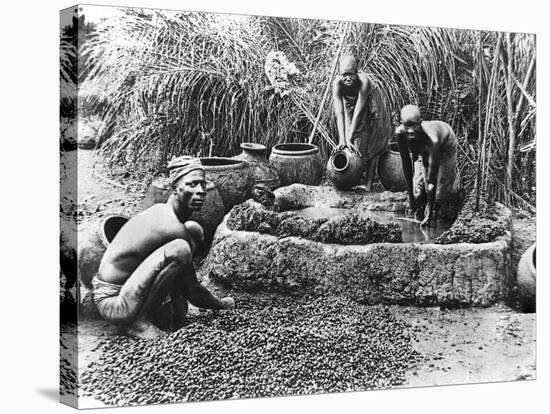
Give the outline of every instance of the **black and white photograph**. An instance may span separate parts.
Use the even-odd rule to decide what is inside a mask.
[[[537,379],[537,215],[537,33],[471,29],[299,17],[286,17],[82,4],[60,11],[59,43],[60,305],[60,402],[78,409],[311,395]]]

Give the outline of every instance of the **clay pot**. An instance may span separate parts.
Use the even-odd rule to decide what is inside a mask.
[[[378,166],[377,170],[380,181],[385,190],[397,192],[400,191],[406,191],[407,189],[405,177],[403,171],[401,157],[399,152],[390,149],[380,155],[378,159]]]
[[[91,281],[97,272],[104,253],[110,243],[124,224],[128,221],[128,217],[121,215],[109,215],[102,218],[98,221],[93,221],[84,226],[79,232],[78,239],[78,266],[80,277],[80,282],[88,288],[91,288]]]
[[[190,219],[199,223],[203,229],[206,245],[209,246],[212,240],[218,226],[223,220],[225,213],[224,204],[220,194],[214,183],[210,182],[206,186],[207,195],[203,204],[202,208],[198,211],[193,212]]]
[[[281,186],[286,186],[291,184],[298,183],[309,185],[318,185],[322,178],[324,170],[323,161],[321,158],[318,147],[312,144],[302,143],[288,143],[275,145],[272,150],[269,160],[270,164],[275,168],[279,176]]]
[[[348,148],[344,148],[344,149],[332,152],[327,164],[327,175],[329,178],[338,189],[348,189],[358,184],[363,174],[363,165],[361,157],[359,156]]]
[[[165,203],[168,199],[172,191],[169,179],[165,177],[161,177],[156,179],[151,183],[147,192],[142,202],[141,209],[143,211],[155,204],[160,203]]]
[[[518,264],[517,273],[518,299],[524,311],[531,312],[535,311],[536,305],[536,245],[532,244],[522,255]]]
[[[207,180],[213,182],[218,190],[224,205],[225,213],[229,212],[233,206],[241,203],[248,199],[252,184],[252,178],[248,164],[242,160],[220,157],[202,157],[201,161],[205,170]]]
[[[207,194],[203,205],[200,211],[193,213],[190,219],[198,222],[203,229],[206,242],[209,243],[212,239],[217,227],[223,219],[225,213],[225,209],[223,201],[214,183],[208,180],[206,188]],[[152,182],[142,203],[142,211],[157,203],[165,203],[168,199],[172,191],[169,179],[164,177],[160,177]]]
[[[248,142],[240,143],[240,147],[242,152],[238,155],[231,158],[236,159],[242,160],[248,162],[267,162],[266,150],[266,146],[262,144]]]
[[[231,158],[244,161],[248,163],[250,167],[250,172],[252,176],[252,187],[256,184],[265,184],[271,191],[279,187],[280,183],[279,177],[276,169],[271,165],[268,162],[266,154],[266,146],[262,144],[246,142],[240,144],[242,152],[238,155]]]

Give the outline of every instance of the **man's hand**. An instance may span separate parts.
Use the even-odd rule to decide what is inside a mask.
[[[435,201],[435,191],[436,189],[434,184],[428,184],[427,190],[428,200],[430,200],[433,202],[434,199]]]
[[[225,309],[230,310],[235,308],[235,302],[233,298],[228,296],[221,299],[225,306]]]
[[[340,151],[346,148],[348,148],[359,156],[361,156],[361,154],[355,145],[354,145],[350,143],[341,143],[337,145],[333,151],[334,152]]]
[[[417,209],[418,208],[418,204],[414,196],[410,196],[409,199],[409,211],[410,213],[414,213]]]
[[[349,146],[350,150],[356,154],[357,156],[361,157],[362,155],[358,148],[355,145],[351,144]]]
[[[432,218],[432,214],[435,196],[435,192],[436,188],[434,184],[428,184],[427,189],[428,202],[427,202],[424,213],[424,217],[421,223],[421,226],[429,225],[430,221]]]
[[[429,225],[430,222],[432,217],[432,203],[427,203],[424,213],[424,218],[421,223],[420,226],[424,226]]]
[[[342,150],[348,146],[346,143],[340,143],[334,148],[333,152],[341,151]]]

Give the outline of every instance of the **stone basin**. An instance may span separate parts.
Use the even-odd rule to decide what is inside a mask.
[[[259,231],[234,230],[228,223],[231,213],[227,215],[216,231],[211,249],[202,269],[203,277],[207,283],[247,292],[272,292],[296,295],[343,295],[365,304],[405,304],[425,306],[439,305],[445,307],[488,306],[506,299],[510,293],[512,280],[510,272],[511,212],[497,202],[496,209],[499,219],[505,226],[505,231],[490,242],[439,244],[432,241],[416,242],[372,242],[364,244],[328,243],[297,236],[280,236]],[[303,209],[309,207],[346,209],[363,212],[403,212],[407,205],[407,193],[369,193],[359,186],[350,191],[339,191],[332,187],[320,187],[296,184],[275,190],[275,209],[280,212]],[[255,208],[266,208],[251,200],[247,200]]]

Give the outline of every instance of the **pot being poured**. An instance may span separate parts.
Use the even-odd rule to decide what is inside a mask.
[[[361,157],[347,147],[340,150],[333,152],[330,157],[327,164],[327,175],[333,183],[338,189],[348,189],[358,184],[361,179],[363,171],[363,166]]]

